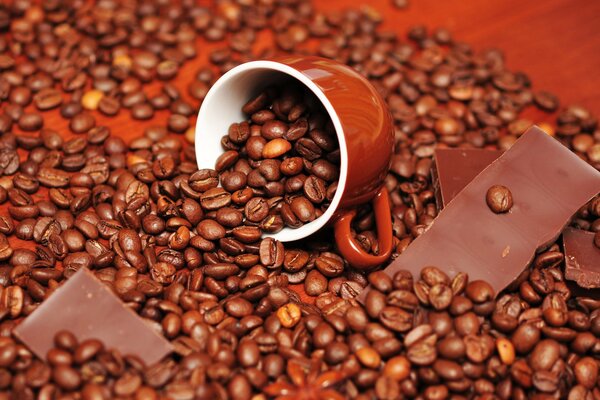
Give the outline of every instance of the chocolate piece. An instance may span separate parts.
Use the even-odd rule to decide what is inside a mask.
[[[435,193],[438,209],[440,210],[444,207],[482,171],[502,154],[503,151],[478,149],[448,148],[435,149],[434,158],[434,164],[432,170],[432,183]]]
[[[580,287],[576,282],[566,280],[566,284],[569,289],[571,294],[571,298],[587,298],[592,300],[597,304],[590,308],[593,309],[600,308],[600,290],[595,288],[593,289],[588,289]]]
[[[435,161],[432,170],[432,182],[435,190],[436,200],[440,210],[447,204],[476,176],[501,155],[501,151],[481,149],[440,148],[435,151],[434,157]],[[585,269],[593,274],[600,274],[600,250],[593,243],[594,233],[567,227],[563,232],[563,239],[566,261],[566,278],[576,280],[583,272],[578,268],[569,267],[569,263],[576,266],[583,265]],[[567,283],[573,297],[588,297],[600,301],[600,290],[587,289],[571,281]],[[583,251],[578,250],[583,246]]]
[[[565,257],[565,278],[576,282],[580,287],[589,289],[596,288],[600,288],[600,248],[596,247],[594,243],[595,233],[573,228],[566,228],[563,232],[563,242]]]
[[[53,347],[53,338],[57,332],[65,329],[73,332],[79,341],[89,338],[95,338],[101,340],[107,348],[116,348],[123,354],[137,355],[148,365],[152,365],[172,351],[171,344],[134,312],[130,309],[104,284],[93,275],[89,270],[82,268],[60,287],[14,330],[14,334],[40,358],[45,359],[48,351]]]
[[[439,214],[427,231],[414,240],[402,254],[386,268],[391,276],[398,270],[407,269],[417,276],[422,268],[428,266],[439,266],[451,276],[460,271],[468,273],[470,280],[483,279],[490,282],[497,294],[519,276],[533,258],[536,250],[544,247],[555,240],[576,210],[600,191],[600,173],[557,141],[538,128],[533,126],[513,146],[472,180]],[[511,190],[514,200],[513,208],[507,214],[496,214],[490,211],[485,200],[486,193],[489,187],[496,184],[504,185]]]

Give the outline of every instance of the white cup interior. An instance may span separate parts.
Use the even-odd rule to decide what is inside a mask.
[[[237,66],[222,76],[211,88],[203,101],[197,120],[195,134],[195,149],[199,168],[214,168],[216,160],[224,151],[221,145],[221,139],[223,135],[227,134],[229,126],[235,122],[240,122],[248,118],[241,111],[244,104],[268,86],[292,77],[301,82],[313,92],[322,103],[333,123],[340,146],[340,175],[336,192],[331,203],[322,216],[298,228],[285,227],[279,232],[272,234],[264,234],[283,242],[295,241],[309,236],[324,226],[331,218],[338,207],[346,184],[348,159],[345,139],[340,121],[332,105],[317,85],[302,73],[284,64],[271,61],[254,61]]]

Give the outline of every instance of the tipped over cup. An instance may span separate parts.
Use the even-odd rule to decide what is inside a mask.
[[[328,207],[319,217],[297,228],[285,227],[277,233],[265,234],[283,242],[295,241],[308,237],[327,225],[333,225],[335,240],[339,251],[349,264],[358,269],[369,269],[386,262],[392,253],[393,239],[391,215],[388,194],[383,182],[389,169],[394,145],[394,134],[392,118],[383,99],[372,85],[356,71],[346,65],[324,58],[308,56],[285,56],[274,59],[248,62],[233,68],[216,81],[207,94],[200,109],[196,125],[195,149],[199,169],[215,168],[215,162],[224,151],[221,142],[222,136],[227,133],[230,125],[247,119],[242,110],[244,104],[270,86],[293,79],[311,91],[322,104],[330,119],[339,142],[340,154],[340,172],[336,191]],[[379,255],[368,254],[353,237],[351,225],[358,206],[372,201],[374,210],[379,244]]]

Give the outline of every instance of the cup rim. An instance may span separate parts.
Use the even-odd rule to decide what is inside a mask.
[[[347,146],[343,128],[339,117],[333,106],[321,88],[302,72],[286,64],[274,61],[264,60],[245,62],[233,68],[224,74],[215,82],[206,95],[200,108],[196,124],[196,134],[200,135],[202,131],[202,121],[208,119],[208,110],[204,105],[210,103],[215,93],[222,89],[230,79],[239,74],[250,70],[263,69],[276,71],[290,76],[301,82],[304,86],[311,90],[323,105],[333,124],[340,148],[340,172],[336,192],[330,204],[322,215],[314,220],[297,228],[284,227],[281,231],[274,233],[264,233],[263,237],[271,237],[282,242],[287,242],[299,240],[308,237],[322,228],[331,220],[340,205],[347,181],[348,165],[348,157]],[[195,148],[197,157],[199,155],[199,145],[201,141],[197,137]]]

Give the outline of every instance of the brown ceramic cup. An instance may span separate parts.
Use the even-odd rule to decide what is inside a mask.
[[[220,140],[232,123],[241,121],[247,118],[241,111],[243,105],[267,86],[293,78],[300,82],[313,92],[322,103],[333,123],[340,146],[340,174],[337,190],[330,205],[321,217],[296,229],[286,227],[278,233],[269,235],[283,242],[297,240],[307,237],[329,223],[333,225],[336,243],[341,253],[352,266],[361,269],[369,269],[385,262],[392,253],[393,238],[388,194],[383,182],[390,166],[394,143],[393,125],[391,116],[383,99],[371,84],[357,72],[345,65],[325,58],[301,56],[285,56],[269,60],[248,62],[232,69],[222,76],[212,87],[203,101],[196,124],[196,152],[199,168],[214,168],[215,160],[223,151]],[[356,213],[356,207],[372,201],[376,219],[379,248],[379,255],[368,254],[353,237],[351,230],[351,222]]]

